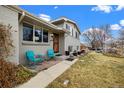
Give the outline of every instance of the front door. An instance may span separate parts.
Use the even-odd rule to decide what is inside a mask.
[[[59,34],[54,34],[53,43],[53,48],[55,53],[59,52]]]

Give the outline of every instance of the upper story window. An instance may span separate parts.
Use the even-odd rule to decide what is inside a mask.
[[[33,26],[25,23],[23,25],[23,40],[26,41],[33,41]]]
[[[75,32],[75,38],[77,38],[77,32]]]
[[[78,32],[74,33],[77,34],[75,36],[78,40],[79,36]]]
[[[73,33],[74,33],[72,28],[72,35],[73,37]]]
[[[35,42],[42,42],[42,28],[40,28],[36,27],[35,30]]]
[[[48,42],[48,31],[44,29],[43,30],[43,42]]]
[[[67,23],[66,25],[66,29],[70,30],[70,27]]]

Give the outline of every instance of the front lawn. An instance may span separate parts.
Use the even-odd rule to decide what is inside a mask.
[[[50,84],[47,86],[50,88],[57,88],[62,87],[62,88],[66,87],[70,88],[73,87],[78,88],[76,87],[85,88],[94,88],[101,87],[106,88],[117,87],[124,87],[124,58],[109,57],[104,55],[100,53],[91,52],[85,56],[80,58],[79,61],[78,61],[69,69],[56,79]]]

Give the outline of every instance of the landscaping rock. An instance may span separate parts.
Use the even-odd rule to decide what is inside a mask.
[[[69,80],[65,80],[63,84],[66,85],[69,83]]]
[[[80,60],[80,62],[84,62],[84,60]]]

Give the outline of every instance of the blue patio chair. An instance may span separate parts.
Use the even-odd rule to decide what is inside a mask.
[[[55,58],[55,54],[53,49],[48,49],[47,54],[48,58]]]
[[[41,62],[43,62],[43,58],[41,56],[43,55],[35,55],[33,51],[31,50],[30,50],[26,52],[26,56],[29,61],[34,64]]]

